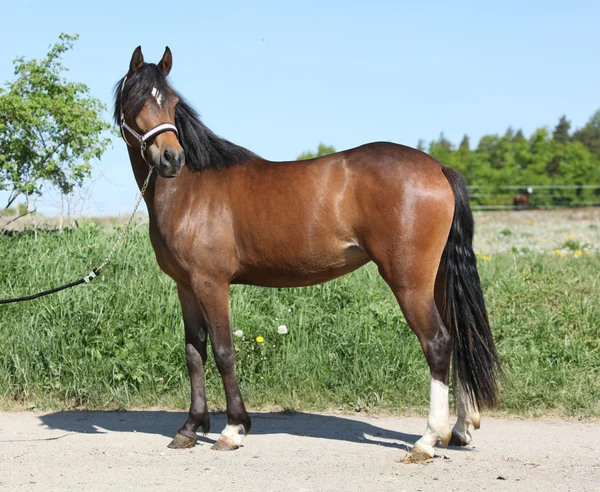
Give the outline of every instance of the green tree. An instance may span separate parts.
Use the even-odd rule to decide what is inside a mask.
[[[470,141],[468,136],[464,135],[462,140],[457,150],[451,154],[451,159],[449,165],[459,171],[464,176],[468,183],[472,171],[471,167],[472,163],[472,152],[470,148]]]
[[[533,183],[527,183],[523,177],[522,172],[526,165],[531,159],[531,151],[530,146],[521,129],[519,128],[513,137],[512,141],[514,156],[516,164],[516,176],[517,184],[521,184],[528,185]],[[504,183],[508,185],[512,183]]]
[[[553,132],[552,139],[554,146],[554,156],[547,166],[547,173],[550,177],[554,177],[559,173],[559,169],[561,165],[561,161],[564,159],[566,146],[571,141],[570,132],[570,128],[571,124],[563,114]]]
[[[451,154],[453,151],[453,146],[451,142],[446,138],[443,132],[442,132],[437,140],[430,142],[429,149],[428,153],[433,157],[439,161],[448,165],[451,161]]]
[[[522,141],[526,139],[523,133],[522,129],[518,129],[515,133],[513,137],[513,141],[516,142]]]
[[[474,170],[474,182],[479,185],[494,186],[498,185],[498,172],[502,167],[502,157],[498,151],[500,146],[501,138],[497,135],[484,135],[481,138],[475,152],[477,157],[476,162],[477,164]]]
[[[5,83],[5,89],[0,88],[0,190],[9,191],[9,199],[4,211],[21,195],[41,195],[44,183],[54,186],[64,194],[70,194],[75,186],[80,186],[91,173],[91,161],[99,159],[111,142],[105,132],[111,129],[111,125],[103,119],[102,114],[106,109],[99,100],[90,96],[88,87],[83,84],[66,80],[62,74],[67,70],[62,64],[62,55],[72,48],[78,36],[61,34],[57,43],[50,47],[47,56],[39,60],[26,60],[21,56],[13,61],[16,80]]]
[[[539,184],[546,185],[551,184],[551,178],[548,173],[548,168],[554,157],[556,150],[551,139],[547,128],[538,128],[529,139],[529,145],[530,149],[529,153],[530,157],[527,161],[523,162],[522,177],[521,184]]]
[[[564,114],[560,119],[558,123],[553,132],[553,136],[552,137],[554,141],[558,143],[565,144],[570,141],[570,131],[571,123],[567,120]]]
[[[331,154],[337,152],[333,146],[329,146],[322,143],[319,143],[316,154],[310,151],[306,151],[301,154],[297,157],[297,160],[306,160]]]
[[[590,119],[584,127],[576,131],[573,135],[573,139],[582,143],[598,158],[600,159],[600,110],[598,110]]]

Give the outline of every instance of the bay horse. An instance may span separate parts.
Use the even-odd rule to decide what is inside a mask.
[[[533,192],[533,187],[528,187],[524,194],[518,194],[513,197],[513,208],[516,210],[522,209],[530,207],[530,198]]]
[[[235,450],[252,426],[237,383],[229,303],[230,284],[248,284],[267,287],[307,286],[329,281],[373,261],[394,294],[409,325],[418,338],[431,372],[430,409],[426,430],[405,458],[409,462],[433,458],[435,443],[465,445],[471,440],[470,427],[479,428],[481,408],[496,405],[498,398],[496,375],[499,363],[491,333],[472,246],[474,224],[462,176],[421,151],[401,145],[379,142],[305,161],[271,162],[216,135],[202,123],[196,111],[169,85],[167,78],[173,63],[169,47],[158,64],[145,63],[140,46],[133,53],[128,72],[115,86],[115,119],[126,142],[135,178],[140,189],[154,167],[144,198],[148,208],[150,238],[160,268],[176,282],[184,320],[186,361],[191,382],[191,401],[188,418],[169,445],[172,449],[195,446],[199,427],[207,434],[210,426],[204,379],[208,337],[225,389],[228,422],[212,449]],[[456,425],[450,431],[448,394],[451,355],[458,414]]]

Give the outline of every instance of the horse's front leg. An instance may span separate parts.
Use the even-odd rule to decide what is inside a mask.
[[[207,357],[207,331],[203,320],[202,311],[192,290],[182,285],[178,285],[178,292],[182,308],[185,332],[186,354],[186,361],[190,377],[191,389],[191,401],[188,419],[168,447],[179,449],[193,447],[197,441],[196,431],[201,426],[204,434],[208,433],[210,429],[209,413],[206,400],[204,367]]]
[[[211,449],[224,451],[237,449],[241,443],[243,437],[250,431],[251,423],[243,402],[238,383],[235,366],[236,356],[233,343],[229,306],[229,283],[211,278],[204,277],[194,279],[193,287],[198,301],[202,309],[211,342],[212,349],[215,361],[223,382],[226,397],[227,411],[227,425]]]

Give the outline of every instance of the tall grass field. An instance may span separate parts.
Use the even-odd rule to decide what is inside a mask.
[[[104,272],[95,282],[31,302],[0,306],[0,408],[127,408],[152,406],[187,408],[190,390],[185,362],[182,319],[174,282],[159,271],[144,224],[130,235]],[[270,289],[234,285],[230,298],[237,359],[237,370],[243,395],[250,410],[271,407],[320,410],[426,412],[429,398],[429,372],[418,341],[408,327],[391,293],[372,264],[331,283],[300,289]],[[522,251],[498,253],[480,258],[479,268],[493,330],[505,373],[501,381],[501,411],[525,415],[553,414],[588,417],[600,416],[600,255],[565,256]],[[120,232],[84,221],[74,228],[58,231],[29,230],[0,235],[0,298],[29,294],[80,278],[101,262]],[[225,404],[221,381],[210,355],[207,370],[207,391],[211,409],[221,409]]]

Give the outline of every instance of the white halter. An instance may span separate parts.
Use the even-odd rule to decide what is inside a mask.
[[[124,130],[127,130],[139,143],[142,157],[147,163],[145,156],[146,144],[149,139],[167,131],[173,131],[178,139],[178,131],[175,125],[168,123],[163,123],[158,125],[142,135],[137,132],[130,126],[126,123],[123,110],[123,91],[127,76],[123,80],[121,88],[121,104],[120,127],[122,137],[128,146],[132,147],[126,137]]]

